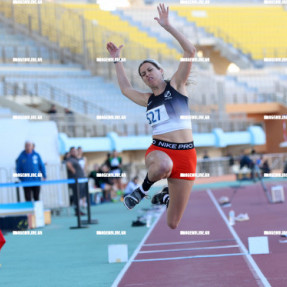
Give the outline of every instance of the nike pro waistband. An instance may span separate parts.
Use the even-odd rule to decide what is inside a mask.
[[[152,144],[159,147],[171,149],[176,150],[186,150],[193,149],[194,147],[194,142],[182,143],[176,143],[168,142],[156,139],[153,139],[153,140]]]

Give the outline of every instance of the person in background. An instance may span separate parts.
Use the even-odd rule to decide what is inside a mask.
[[[108,160],[109,164],[108,165],[112,173],[121,173],[122,159],[118,154],[118,153],[115,149],[110,156]]]
[[[106,164],[109,168],[110,170],[110,161],[111,153],[107,153],[107,157],[104,163],[102,164]]]
[[[93,167],[92,172],[91,170],[88,176],[89,179],[93,179],[93,183],[92,188],[99,188],[100,190],[100,186],[99,177],[97,177],[98,171],[99,173],[100,168],[98,164],[94,164]],[[92,205],[99,202],[97,199],[97,194],[93,193],[90,193],[90,196]],[[104,195],[102,190],[101,189],[101,194]]]
[[[101,183],[99,179],[100,179],[97,175],[99,172],[100,174],[100,166],[98,164],[94,164],[93,169],[90,173],[89,176],[89,178],[95,179],[94,180],[95,187],[100,188],[100,185]]]
[[[232,167],[235,163],[235,161],[233,155],[230,153],[228,153],[227,156],[229,159],[229,166]]]
[[[77,151],[75,147],[71,147],[70,150],[70,156],[66,161],[66,163],[68,171],[68,178],[71,179],[71,178],[75,179],[80,178],[84,178],[85,176],[84,172],[79,162],[77,155]],[[69,187],[72,189],[73,193],[73,203],[75,207],[75,215],[77,216],[79,211],[76,206],[78,198],[77,195],[77,185],[75,184],[69,184]],[[80,206],[85,206],[85,192],[86,184],[84,183],[79,183],[80,195],[79,193],[80,201]],[[85,215],[84,212],[80,211],[80,215]]]
[[[85,175],[86,173],[86,165],[87,161],[85,156],[84,158],[82,147],[80,145],[77,149],[77,151],[79,163],[84,171]]]
[[[271,171],[270,167],[269,166],[268,160],[266,159],[265,159],[262,164],[262,168],[261,168],[263,176],[264,176],[264,173],[270,173]]]
[[[64,111],[65,115],[70,116],[68,115],[73,115],[73,112],[67,108],[65,108]]]
[[[260,156],[260,157],[256,159],[254,168],[255,176],[256,178],[256,176],[260,179],[262,175],[261,169],[262,167],[263,161],[262,163],[263,159],[263,155]]]
[[[233,155],[230,153],[229,153],[225,156],[229,158],[228,164],[229,166],[230,173],[233,173],[233,167],[235,163],[235,161]]]
[[[100,188],[101,188],[103,196],[104,202],[112,201],[111,200],[112,198],[116,189],[110,177],[99,177],[100,174],[105,173],[109,173],[109,169],[107,165],[105,164],[104,163],[100,169],[100,167],[97,163],[96,165],[95,163],[93,171],[90,172],[89,177],[90,178],[94,179],[95,187]]]
[[[21,174],[26,173],[30,174],[32,173],[38,175],[36,176],[23,177],[19,177],[20,181],[25,182],[40,182],[42,177],[45,181],[47,179],[45,166],[39,154],[33,150],[33,143],[30,141],[25,141],[25,150],[21,152],[19,156],[16,161],[16,172]],[[34,201],[38,201],[40,194],[40,186],[33,186],[29,187],[24,187],[25,201],[31,201],[33,196]],[[38,176],[39,174],[43,176]]]
[[[68,168],[66,164],[67,160],[70,156],[70,153],[68,152],[67,151],[64,155],[61,163],[65,165],[67,173],[68,175]],[[70,196],[70,205],[72,202],[72,196]],[[70,185],[69,186],[70,188]]]
[[[208,161],[210,157],[209,158],[208,151],[206,150],[204,151],[203,160],[204,160],[202,164],[203,171],[206,173],[209,173],[210,171],[209,165],[210,163]]]
[[[112,153],[112,154],[109,159],[109,162],[110,172],[114,174],[121,174],[122,172],[122,158],[119,156],[117,151],[115,149]],[[114,181],[117,185],[120,191],[122,191],[123,188],[122,187],[121,177],[114,177]]]
[[[240,169],[241,169],[245,166],[250,169],[253,169],[254,165],[253,161],[251,159],[248,155],[247,156],[243,150],[242,153],[242,154],[240,158]]]
[[[51,114],[56,114],[57,112],[56,105],[52,104],[49,111],[46,113]]]
[[[241,168],[246,167],[250,169],[251,171],[251,179],[255,179],[254,176],[254,169],[255,165],[251,158],[243,151],[245,150],[242,150],[242,154],[240,158],[240,169],[243,169]]]
[[[138,176],[133,177],[132,179],[127,185],[124,191],[124,196],[125,196],[132,193],[137,187],[138,189],[139,184],[138,186],[139,179]]]
[[[107,202],[111,201],[112,199],[116,197],[116,193],[117,187],[115,183],[113,181],[111,177],[107,176],[101,176],[103,177],[98,177],[98,182],[99,186],[103,191],[104,197],[104,201]],[[109,174],[110,171],[108,166],[105,164],[103,164],[99,170],[98,173],[101,174]]]
[[[203,159],[209,159],[210,158],[208,154],[208,151],[206,150],[205,149]]]
[[[62,163],[66,163],[67,160],[70,156],[70,152],[66,152],[63,157]]]

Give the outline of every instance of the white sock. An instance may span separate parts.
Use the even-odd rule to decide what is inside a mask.
[[[139,188],[142,193],[146,195],[148,194],[148,191],[144,191],[142,187],[142,184]]]
[[[165,194],[163,198],[163,202],[166,203],[167,200],[169,200],[169,194]]]

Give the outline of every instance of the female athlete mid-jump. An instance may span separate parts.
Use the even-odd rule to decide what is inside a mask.
[[[180,62],[177,70],[169,81],[164,80],[163,70],[161,66],[157,61],[150,59],[146,59],[139,66],[138,71],[140,76],[144,82],[152,91],[152,93],[143,93],[136,90],[132,87],[126,75],[122,62],[115,62],[115,66],[119,85],[122,93],[136,104],[147,107],[146,114],[147,119],[152,128],[153,134],[153,140],[152,144],[147,151],[145,157],[145,162],[148,172],[141,186],[124,198],[124,204],[128,209],[132,209],[146,196],[149,189],[155,182],[165,178],[168,180],[168,187],[166,187],[152,198],[152,204],[165,204],[167,207],[167,223],[170,228],[174,229],[178,226],[188,202],[189,196],[195,180],[194,174],[196,171],[196,152],[194,146],[190,119],[186,119],[190,112],[188,105],[188,98],[186,88],[186,84],[191,70],[192,62]],[[169,23],[169,8],[164,6],[164,4],[160,4],[157,8],[160,17],[153,18],[178,41],[184,51],[183,58],[193,58],[197,49],[178,31]],[[123,45],[118,47],[110,41],[107,45],[107,49],[113,58],[120,58],[120,53]]]

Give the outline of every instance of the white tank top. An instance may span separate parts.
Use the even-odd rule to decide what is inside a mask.
[[[153,93],[149,98],[147,106],[146,115],[148,121],[151,126],[153,131],[153,135],[157,135],[162,134],[173,131],[184,129],[192,129],[191,120],[185,116],[190,116],[190,111],[188,105],[188,97],[187,97],[177,92],[168,81],[164,92],[157,96],[156,97]]]

